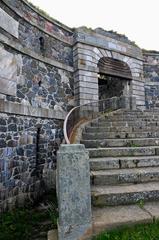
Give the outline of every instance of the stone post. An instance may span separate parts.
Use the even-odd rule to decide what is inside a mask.
[[[121,108],[129,110],[130,108],[130,98],[126,96],[121,96],[119,99],[119,108]]]
[[[137,109],[136,104],[136,98],[132,96],[130,98],[130,109],[132,110],[136,110]]]
[[[59,211],[58,234],[58,240],[82,240],[87,239],[91,236],[92,230],[91,204],[90,181],[89,157],[88,153],[85,149],[84,145],[78,144],[73,144],[69,145],[61,145],[59,150],[57,154],[57,185],[58,205]]]

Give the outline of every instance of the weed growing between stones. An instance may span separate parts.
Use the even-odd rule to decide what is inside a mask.
[[[126,143],[125,147],[140,147],[140,145],[138,144],[132,143],[134,142],[128,142],[130,143]]]
[[[142,199],[138,201],[137,204],[140,208],[143,208],[145,203],[144,200],[143,201]]]
[[[54,226],[57,226],[58,213],[57,206],[55,203],[51,202],[52,203],[48,203],[48,209],[47,210],[49,214],[51,220]]]

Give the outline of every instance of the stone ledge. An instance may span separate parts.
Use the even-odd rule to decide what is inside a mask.
[[[21,44],[14,42],[7,37],[0,33],[0,42],[7,45],[8,46],[23,54],[27,55],[35,59],[50,65],[57,67],[61,69],[63,69],[67,71],[71,72],[75,71],[73,69],[73,67],[68,66],[59,62],[55,60],[52,60],[48,58],[38,55],[40,54],[35,53],[31,50],[22,46]]]
[[[61,41],[66,43],[67,44],[72,46],[73,42],[73,39],[72,41],[68,41],[61,38],[55,35],[54,34],[47,31],[41,27],[31,21],[27,21],[29,20],[23,16],[20,12],[14,11],[16,10],[7,3],[3,0],[2,0],[5,5],[10,9],[17,15],[26,21],[33,26],[34,26],[40,30],[44,32],[50,36],[55,38]],[[26,5],[26,2],[25,3]],[[30,5],[29,6],[30,8]]]
[[[6,113],[25,116],[31,117],[29,116],[34,117],[44,118],[57,119],[64,120],[66,116],[66,112],[59,111],[50,109],[38,108],[34,108],[34,107],[21,104],[11,102],[7,102],[2,99],[0,99],[0,112],[2,113]]]
[[[0,7],[0,25],[4,30],[8,32],[13,36],[16,38],[20,37],[19,36],[18,30],[19,26],[19,23],[12,17],[2,9]]]

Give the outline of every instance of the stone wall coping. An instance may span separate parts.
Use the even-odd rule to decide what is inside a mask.
[[[157,82],[147,81],[145,84],[145,86],[159,86],[159,82],[155,81]]]
[[[54,66],[58,68],[63,69],[70,72],[74,72],[74,71],[73,67],[71,67],[65,64],[59,62],[55,60],[54,60],[41,56],[40,55],[25,47],[24,47],[19,43],[9,39],[9,38],[0,33],[0,42],[7,45],[8,46],[23,54],[27,55],[35,59],[50,65]]]
[[[144,62],[143,65],[146,66],[146,65],[149,66],[155,66],[159,65],[159,64],[154,63]],[[159,54],[157,55],[146,55],[149,56],[159,56]]]
[[[3,100],[5,99],[0,99],[0,112],[3,113],[7,113],[16,115],[20,115],[24,116],[33,117],[43,118],[50,119],[55,119],[64,120],[66,116],[66,112],[52,109],[37,108],[27,105],[16,103]]]
[[[41,31],[42,31],[52,37],[57,39],[58,40],[59,40],[67,44],[72,46],[73,42],[73,38],[72,37],[71,41],[66,41],[68,40],[63,39],[56,35],[52,33],[51,33],[39,26],[35,23],[30,20],[30,21],[22,15],[19,11],[15,11],[15,9],[7,3],[6,4],[5,0],[2,0],[5,5],[9,8],[17,15],[23,19],[31,25],[37,28]],[[30,8],[29,2],[28,5]],[[24,0],[25,4],[26,4],[25,0]],[[49,21],[51,22],[50,19]]]
[[[150,56],[158,56],[159,55],[159,51],[153,50],[142,50],[143,54],[143,55]]]
[[[74,41],[74,47],[76,43],[82,43],[86,45],[88,44],[89,45],[95,47],[99,47],[103,49],[119,53],[125,56],[128,56],[141,61],[144,61],[142,53],[142,50],[138,47],[132,45],[121,41],[114,38],[113,38],[106,36],[100,34],[95,32],[91,32],[90,34],[86,32],[76,29],[76,31],[77,37],[75,34]],[[136,51],[140,52],[138,56],[135,54],[129,54],[125,52],[117,50],[113,48],[109,48],[99,43],[98,39],[106,40],[112,42],[112,41],[118,43],[122,43],[126,48],[130,47]],[[88,36],[88,38],[90,37],[94,38],[94,40],[95,44],[87,39]],[[79,39],[80,35],[80,34],[84,35]]]
[[[60,27],[60,28],[64,28],[63,29],[70,32],[71,33],[73,33],[72,29],[65,25],[66,24],[61,23],[55,19],[53,19],[50,15],[50,17],[44,14],[37,8],[31,4],[26,0],[21,0],[22,2],[28,6],[34,11],[44,18],[52,23],[53,23]]]

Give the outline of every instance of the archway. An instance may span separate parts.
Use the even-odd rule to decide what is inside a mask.
[[[120,61],[122,60],[115,59],[108,57],[103,57],[99,60],[98,64],[99,72],[98,77],[99,95],[99,99],[103,99],[110,98],[116,96],[116,97],[125,96],[130,96],[131,92],[131,84],[132,76],[131,71],[127,63]]]

